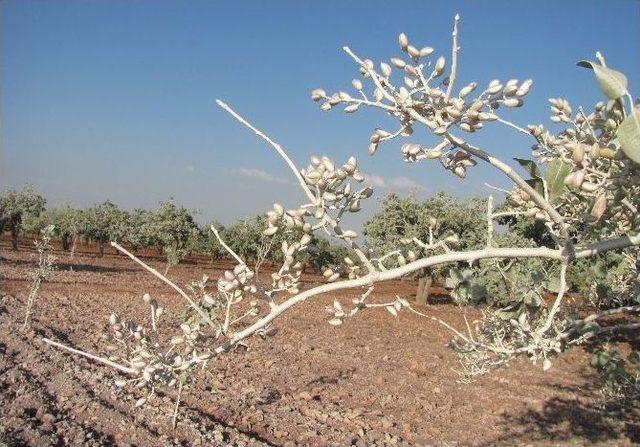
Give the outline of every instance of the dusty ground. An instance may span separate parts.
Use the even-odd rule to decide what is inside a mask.
[[[182,304],[169,289],[127,259],[111,253],[99,259],[84,246],[72,261],[67,254],[59,251],[59,269],[43,288],[35,304],[33,330],[25,334],[19,330],[33,263],[33,250],[26,244],[18,254],[10,250],[7,241],[2,241],[0,277],[0,444],[17,445],[313,445],[586,445],[631,445],[640,442],[640,414],[629,411],[616,412],[598,407],[597,382],[587,362],[588,354],[577,349],[560,357],[546,374],[523,359],[502,370],[467,384],[458,381],[456,355],[445,346],[450,337],[435,324],[405,312],[395,319],[385,311],[371,311],[337,328],[326,324],[325,306],[333,301],[333,296],[322,297],[298,307],[277,322],[279,333],[269,340],[250,339],[250,350],[224,355],[202,372],[198,382],[185,391],[177,430],[170,430],[173,391],[154,399],[142,409],[134,409],[135,396],[125,396],[112,382],[117,375],[110,370],[44,345],[39,339],[45,335],[88,351],[105,354],[105,343],[101,338],[111,311],[143,317],[145,310],[140,298],[144,292],[151,292],[168,309],[178,309]],[[227,264],[192,258],[169,273],[182,285],[206,273],[212,276]],[[407,297],[416,289],[412,281],[383,283],[373,298],[382,299],[396,293]],[[451,304],[437,304],[426,311],[458,326],[462,324],[459,310]],[[159,259],[148,259],[152,265],[161,266]],[[320,279],[309,275],[309,282]]]

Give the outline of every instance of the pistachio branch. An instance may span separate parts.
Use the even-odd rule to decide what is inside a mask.
[[[211,229],[218,241],[227,252],[234,258],[235,258],[238,263],[242,265],[246,265],[246,264],[243,259],[230,248],[224,241],[217,230],[214,225],[209,226]]]
[[[261,318],[252,325],[233,335],[222,345],[215,349],[215,353],[221,353],[229,349],[239,342],[263,328],[288,309],[307,300],[312,297],[333,291],[367,286],[377,282],[399,278],[424,268],[464,261],[473,262],[483,259],[500,258],[541,258],[559,261],[564,261],[566,258],[564,249],[552,249],[544,247],[530,248],[497,248],[493,247],[479,250],[450,252],[417,260],[399,267],[374,274],[368,274],[355,279],[345,280],[322,285],[305,291],[289,298],[280,304],[272,308],[270,313]],[[575,251],[574,259],[580,259],[590,257],[609,250],[622,248],[636,245],[640,245],[640,234],[633,236],[626,236],[596,243]]]
[[[70,352],[74,354],[79,355],[111,367],[125,373],[130,374],[137,374],[136,370],[117,363],[99,356],[92,354],[86,352],[81,350],[76,349],[55,341],[47,338],[42,338],[43,342],[50,345]]]
[[[285,161],[291,169],[298,180],[298,182],[313,204],[317,204],[320,199],[310,190],[300,171],[295,165],[282,147],[236,112],[229,106],[221,100],[217,100],[218,105],[230,114],[240,122],[270,144]],[[346,240],[350,247],[356,254],[360,260],[367,268],[371,272],[377,271],[369,259],[364,252],[353,239]],[[327,223],[334,231],[338,236],[342,235],[338,222],[325,213],[322,219],[322,223]]]
[[[206,312],[199,307],[189,296],[186,292],[166,277],[153,268],[146,264],[134,255],[117,243],[112,241],[111,245],[119,251],[127,256],[155,276],[167,284],[182,296],[188,303],[202,318],[206,322],[215,330],[217,328]]]
[[[300,186],[313,204],[316,200],[315,196],[308,187],[298,169],[290,158],[281,146],[272,140],[260,130],[255,127],[232,109],[231,107],[221,100],[217,99],[216,103],[242,124],[248,128],[274,148],[274,149],[284,160],[296,177]]]
[[[482,150],[451,134],[447,131],[444,135],[452,144],[463,149],[469,153],[487,162],[501,171],[509,178],[520,188],[527,193],[536,204],[547,213],[552,220],[557,223],[563,236],[567,237],[566,223],[563,218],[549,202],[533,188],[518,174],[508,165],[497,158]]]
[[[564,220],[553,206],[541,195],[533,188],[516,172],[508,165],[496,157],[473,145],[447,131],[441,135],[453,145],[462,149],[468,153],[488,163],[501,171],[519,187],[528,194],[535,203],[549,215],[549,217],[559,225],[561,234],[567,238],[566,224]],[[378,73],[374,70],[360,58],[348,47],[344,47],[344,51],[352,57],[369,75],[377,87],[391,103],[397,103],[396,99],[382,86]],[[423,116],[415,109],[407,106],[403,108],[404,112],[408,114],[414,120],[423,124],[430,129],[434,130],[438,127],[436,123],[429,119]]]
[[[453,40],[452,45],[452,65],[445,97],[445,101],[448,101],[451,95],[452,89],[457,77],[457,71],[458,53],[460,49],[458,42],[458,34],[459,32],[458,27],[460,19],[459,13],[454,16],[454,22],[452,36]]]

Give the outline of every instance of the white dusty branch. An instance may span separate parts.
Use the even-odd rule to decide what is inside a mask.
[[[559,287],[558,292],[551,309],[548,315],[544,325],[537,331],[537,334],[540,338],[552,326],[554,318],[556,314],[559,310],[564,296],[567,290],[566,277],[567,268],[568,266],[566,262],[563,262],[561,266],[559,282]]]
[[[180,294],[197,313],[212,327],[216,330],[216,325],[211,320],[205,311],[202,310],[189,296],[186,292],[166,277],[153,268],[149,266],[135,256],[117,243],[111,241],[111,245],[119,251],[126,255],[145,269],[164,282]]]
[[[533,188],[515,171],[508,165],[497,158],[481,149],[470,144],[464,140],[446,131],[442,136],[451,144],[488,163],[504,173],[509,178],[520,188],[527,193],[536,204],[549,215],[550,218],[560,227],[560,231],[563,236],[567,237],[566,224],[563,218],[549,202]],[[344,47],[345,52],[351,56],[359,65],[365,69],[370,76],[377,87],[391,103],[396,103],[396,99],[382,86],[375,71],[367,66],[349,47]],[[421,123],[427,127],[433,130],[437,127],[437,124],[421,115],[418,111],[411,107],[404,107],[404,111],[409,114],[412,119]]]
[[[300,172],[293,162],[281,146],[238,114],[232,108],[219,99],[215,102],[222,108],[234,117],[234,118],[247,127],[273,147],[276,151],[284,160],[293,172],[297,179],[299,184],[313,204],[316,202],[315,196],[307,185]]]
[[[234,258],[235,258],[238,263],[242,265],[246,265],[246,264],[243,259],[228,246],[221,237],[214,225],[211,225],[211,229],[218,241],[227,252]]]
[[[563,249],[552,249],[543,247],[535,248],[491,248],[462,252],[452,252],[421,259],[396,268],[373,274],[369,274],[359,278],[326,284],[310,289],[292,297],[271,309],[271,312],[250,326],[235,334],[222,345],[215,349],[215,353],[221,353],[264,327],[285,311],[294,306],[318,295],[338,290],[367,286],[382,281],[396,279],[421,269],[435,266],[463,261],[472,262],[482,259],[499,258],[543,258],[560,261],[566,261],[566,256]],[[589,246],[583,249],[577,249],[574,254],[574,259],[586,258],[605,251],[640,244],[640,234],[600,242]]]
[[[452,89],[457,77],[457,73],[458,53],[460,49],[458,42],[460,16],[456,13],[454,20],[453,30],[452,35],[453,42],[452,43],[452,65],[447,88],[446,92],[445,101],[448,101],[451,95]]]
[[[463,252],[451,252],[417,260],[399,267],[381,272],[370,273],[360,278],[325,284],[302,292],[271,308],[270,313],[246,328],[234,334],[226,342],[215,349],[214,353],[219,354],[228,350],[246,338],[261,330],[268,325],[281,314],[290,308],[307,300],[312,297],[334,291],[365,286],[371,287],[375,282],[396,279],[421,269],[444,264],[448,264],[462,261],[471,262],[482,259],[497,258],[543,258],[565,262],[566,257],[562,249],[556,250],[544,247],[536,248],[492,248]],[[603,241],[575,251],[573,259],[578,259],[590,257],[608,250],[623,248],[635,245],[640,245],[640,234],[633,236],[624,236],[619,238]],[[130,374],[134,374],[135,370],[95,355],[78,350],[48,339],[42,339],[45,343],[91,359]],[[172,283],[114,242],[113,246],[129,256],[156,276],[166,282]],[[172,285],[180,294],[184,293],[177,286]]]
[[[76,349],[55,341],[51,340],[47,338],[42,338],[42,341],[45,343],[73,353],[87,358],[106,365],[128,374],[137,374],[136,370],[133,369],[109,360],[86,352]]]
[[[536,204],[548,214],[551,219],[559,225],[561,233],[565,236],[567,235],[566,224],[563,218],[552,205],[508,165],[497,158],[482,150],[451,134],[447,131],[444,135],[451,143],[458,147],[490,164],[500,170],[520,188],[527,193]],[[418,113],[413,110],[411,112],[412,117],[417,116],[423,119]]]

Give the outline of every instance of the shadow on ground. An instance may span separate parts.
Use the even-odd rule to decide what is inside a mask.
[[[579,396],[575,398],[552,398],[544,402],[541,410],[532,409],[516,414],[505,414],[500,425],[503,427],[501,436],[481,445],[487,446],[509,442],[554,441],[564,444],[573,444],[617,442],[625,437],[632,443],[640,443],[640,402],[634,401],[594,404],[593,400],[581,399],[581,397],[597,397],[597,378],[590,376],[586,379],[591,385],[581,388],[566,389]],[[561,385],[550,384],[554,388],[565,388]]]

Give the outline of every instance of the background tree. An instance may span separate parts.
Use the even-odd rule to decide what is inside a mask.
[[[153,211],[139,208],[137,208],[129,213],[129,231],[127,235],[126,242],[135,249],[138,249],[144,247],[156,249],[158,252],[162,252],[162,242],[152,227]]]
[[[433,241],[445,238],[455,242],[460,249],[472,249],[480,247],[486,234],[485,222],[486,202],[476,198],[458,199],[444,192],[440,192],[420,203],[415,197],[401,197],[393,192],[381,200],[381,210],[364,224],[364,234],[371,249],[376,257],[391,252],[404,243],[416,239],[422,243],[425,251],[442,250],[442,247],[433,247]],[[428,272],[424,271],[419,274],[419,282],[416,301],[423,304],[427,302],[430,287],[434,277],[441,276],[445,270],[439,267]],[[396,256],[391,256],[381,261],[387,266],[396,266],[400,259]]]
[[[266,256],[269,249],[265,244],[269,238],[265,238],[263,233],[267,225],[267,221],[266,217],[262,215],[242,219],[235,223],[223,229],[221,233],[222,238],[227,241],[232,250],[245,260],[252,262],[257,262],[260,257]],[[277,255],[269,255],[269,260],[273,261]],[[276,247],[277,240],[272,244]]]
[[[101,258],[104,254],[104,244],[111,241],[120,241],[127,240],[127,236],[130,232],[129,217],[128,213],[118,208],[119,207],[108,200],[100,204],[92,206],[85,211],[85,224],[83,229],[83,233],[88,240],[93,240],[98,244],[99,254]]]
[[[37,218],[45,209],[45,198],[33,190],[29,185],[19,190],[7,190],[0,195],[0,234],[7,230],[11,233],[12,246],[14,250],[18,250],[18,237],[23,228],[24,221],[30,218]]]
[[[46,210],[45,215],[48,223],[54,225],[54,233],[61,241],[63,250],[70,251],[73,258],[78,237],[83,234],[86,222],[85,219],[85,212],[81,209],[75,208],[66,203],[50,210]]]
[[[189,241],[197,234],[199,230],[190,210],[184,207],[176,205],[173,201],[161,202],[159,207],[148,215],[146,227],[147,231],[147,243],[159,243],[165,255],[167,263],[165,270],[165,275],[171,267],[176,265],[186,256]]]
[[[317,271],[320,271],[328,266],[330,267],[334,267],[344,263],[345,258],[351,256],[350,250],[345,246],[340,244],[332,243],[327,239],[322,237],[314,237],[309,245],[308,252],[308,262],[311,268]]]
[[[187,251],[201,254],[205,254],[211,257],[214,261],[218,259],[226,253],[211,230],[212,225],[220,232],[224,232],[224,226],[215,220],[207,224],[198,227],[196,231],[193,232],[187,244]]]

